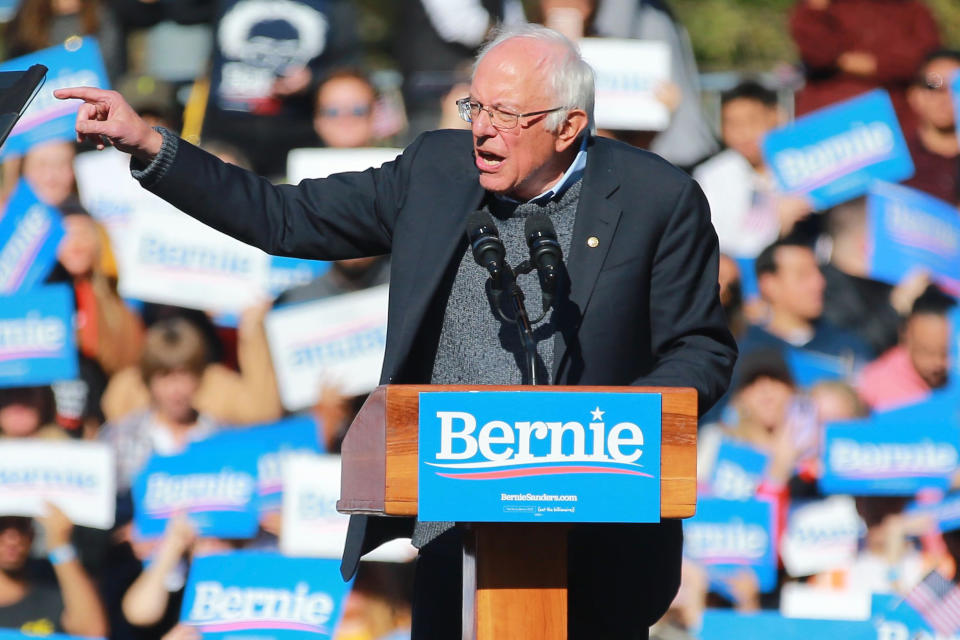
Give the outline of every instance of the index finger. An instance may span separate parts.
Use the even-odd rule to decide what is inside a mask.
[[[107,99],[110,91],[93,87],[70,87],[54,90],[54,96],[61,100],[77,98],[89,102],[103,101]]]

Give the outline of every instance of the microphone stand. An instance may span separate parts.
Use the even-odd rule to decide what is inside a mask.
[[[529,261],[524,261],[514,269],[505,265],[510,278],[509,291],[514,314],[512,318],[508,318],[499,307],[499,296],[497,291],[493,290],[497,312],[504,321],[514,324],[517,328],[524,354],[528,385],[539,385],[536,369],[536,359],[537,351],[533,333],[532,323],[525,307],[525,297],[516,279],[517,274],[529,273],[533,268]],[[547,309],[544,309],[540,317],[534,321],[538,321],[546,315]]]

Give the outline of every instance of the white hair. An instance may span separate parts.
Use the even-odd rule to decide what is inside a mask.
[[[583,109],[592,124],[595,98],[594,71],[582,57],[577,46],[561,33],[537,24],[527,23],[519,25],[501,26],[493,30],[492,37],[479,50],[473,68],[474,73],[482,60],[490,51],[507,41],[516,38],[525,38],[555,46],[561,53],[549,56],[547,75],[557,106],[565,107],[546,116],[545,126],[548,131],[557,131],[572,109]]]

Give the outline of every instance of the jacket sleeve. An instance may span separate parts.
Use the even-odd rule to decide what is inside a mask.
[[[324,179],[307,179],[296,185],[275,185],[251,172],[226,163],[182,140],[177,141],[171,161],[158,177],[140,180],[144,187],[196,219],[226,234],[271,254],[325,260],[336,260],[389,253],[397,214],[403,201],[411,164],[421,145],[421,137],[399,157],[377,169],[336,174]]]
[[[700,415],[704,413],[726,392],[737,354],[736,344],[726,325],[725,315],[719,301],[718,269],[719,255],[716,235],[710,221],[709,207],[696,181],[688,180],[668,220],[655,254],[650,289],[650,335],[655,364],[649,373],[634,381],[634,385],[669,386],[693,386],[698,392]]]

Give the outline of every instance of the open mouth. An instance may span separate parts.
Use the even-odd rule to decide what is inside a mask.
[[[478,149],[476,152],[476,165],[482,170],[486,169],[491,170],[495,169],[501,165],[505,157],[490,152]]]

